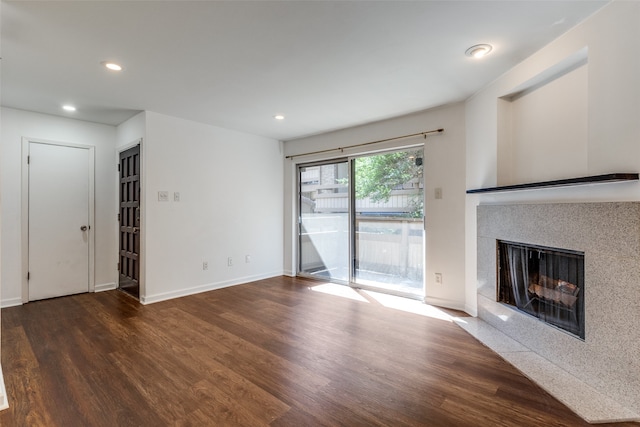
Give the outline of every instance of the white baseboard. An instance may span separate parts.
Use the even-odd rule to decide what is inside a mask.
[[[210,283],[191,288],[181,289],[169,292],[143,296],[140,297],[140,302],[145,305],[158,302],[186,296],[237,285],[283,275],[282,271],[260,275],[243,277],[221,282]]]
[[[18,298],[14,298],[4,299],[0,301],[0,308],[7,308],[21,305],[23,304],[22,300],[19,296]],[[100,292],[104,291],[113,290],[117,288],[117,284],[112,282],[111,283],[107,283],[95,285],[94,292]]]
[[[447,308],[460,311],[466,311],[464,303],[456,300],[452,300],[434,297],[425,296],[424,302],[428,304],[433,305],[438,307]]]
[[[6,308],[11,307],[18,306],[23,304],[22,300],[23,299],[19,297],[17,298],[3,299],[0,303],[0,308]]]
[[[6,395],[6,390],[2,373],[2,369],[0,365],[0,410],[3,410],[8,408],[9,407],[7,394]]]
[[[109,283],[107,283],[96,285],[95,286],[94,292],[100,292],[117,289],[117,284],[113,282]]]
[[[465,304],[464,308],[463,312],[464,311],[468,314],[473,317],[477,317],[478,315],[477,307],[476,306],[472,306],[474,307]]]

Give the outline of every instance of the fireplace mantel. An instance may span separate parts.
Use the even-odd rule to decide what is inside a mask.
[[[524,190],[557,187],[582,185],[619,182],[635,181],[639,180],[639,173],[612,173],[610,174],[598,175],[566,179],[520,184],[468,190],[466,192],[467,194],[486,193]]]

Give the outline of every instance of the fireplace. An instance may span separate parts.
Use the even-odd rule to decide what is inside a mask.
[[[582,339],[585,339],[584,305],[584,253],[575,251],[498,240],[498,301],[509,305],[548,324]]]
[[[565,402],[573,402],[570,406],[593,422],[608,422],[615,420],[640,419],[640,288],[640,202],[540,203],[499,203],[495,202],[478,205],[477,216],[477,312],[479,320],[515,342],[502,338],[489,341],[500,354]],[[576,279],[557,275],[555,286],[573,287],[558,283],[562,281],[578,287],[574,307],[570,298],[564,301],[543,301],[547,309],[560,308],[566,313],[568,305],[573,312],[562,323],[574,324],[569,330],[540,321],[541,314],[523,312],[515,307],[515,296],[508,302],[499,302],[500,275],[498,250],[501,242],[533,247],[531,254],[532,262],[538,258],[537,250],[545,249],[571,257],[584,255],[584,262],[578,262]],[[537,304],[544,298],[529,291],[530,282],[540,285],[539,280],[529,280],[529,272],[540,269],[529,265],[529,256],[521,257],[521,266],[526,258],[527,281],[525,298],[538,299]],[[577,388],[566,385],[561,381],[562,371],[587,384]],[[617,404],[631,411],[631,415],[612,410]],[[593,389],[601,396],[585,397],[580,393]],[[538,276],[554,277],[550,273],[538,272]],[[545,361],[552,365],[543,368]]]

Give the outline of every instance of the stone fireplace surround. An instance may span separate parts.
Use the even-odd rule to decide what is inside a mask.
[[[610,202],[606,203],[572,203],[480,205],[477,210],[478,284],[478,318],[461,325],[589,422],[640,420],[640,202]],[[581,340],[497,301],[497,239],[585,252],[585,341]]]

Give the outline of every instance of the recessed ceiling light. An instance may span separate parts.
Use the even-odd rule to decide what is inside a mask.
[[[285,116],[280,114],[277,115],[276,116],[275,114],[274,119],[279,120],[284,120],[285,118]]]
[[[63,108],[66,112],[67,111],[71,112],[76,111],[76,107],[75,107],[71,105],[63,105],[62,109]]]
[[[472,46],[471,47],[467,49],[465,53],[466,55],[471,57],[480,58],[486,56],[492,50],[492,46],[488,44],[480,44]]]
[[[120,71],[124,68],[122,66],[116,63],[107,61],[105,61],[100,64],[104,65],[107,69],[114,71]]]

